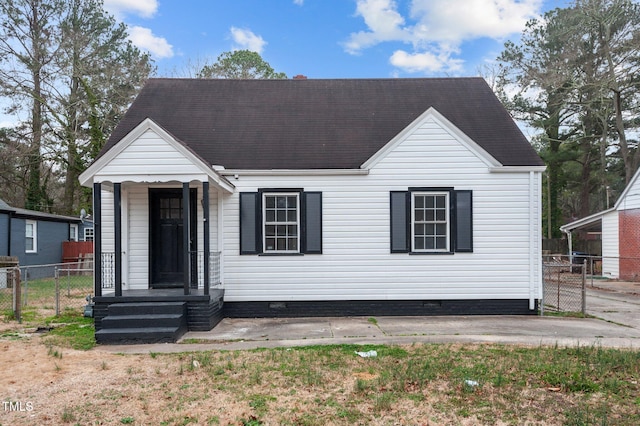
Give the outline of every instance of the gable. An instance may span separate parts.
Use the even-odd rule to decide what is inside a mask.
[[[357,169],[429,109],[433,108],[504,166],[543,166],[542,161],[484,80],[480,78],[438,78],[432,79],[250,80],[184,79],[150,79],[110,137],[100,155],[104,156],[141,122],[148,117],[209,164],[220,164],[229,170],[314,169]]]
[[[186,146],[151,120],[145,119],[114,146],[107,153],[96,160],[79,178],[81,184],[86,186],[92,183],[105,181],[116,182],[132,181],[137,182],[165,182],[175,180],[185,182],[193,180],[206,181],[210,179],[226,190],[231,191],[233,186],[215,172],[211,166],[206,163]]]
[[[638,169],[616,202],[614,209],[621,210],[640,209],[640,169]]]
[[[160,135],[152,129],[148,129],[129,144],[109,161],[96,176],[109,177],[121,175],[136,175],[142,172],[151,178],[172,175],[203,175],[202,171],[188,158]]]
[[[380,162],[390,155],[399,155],[410,158],[419,163],[423,162],[429,158],[422,158],[437,155],[439,162],[448,157],[447,162],[451,163],[451,158],[456,158],[459,167],[477,159],[487,167],[499,167],[500,163],[485,150],[455,126],[434,108],[430,108],[386,145],[363,164],[360,168],[367,169],[373,168]]]

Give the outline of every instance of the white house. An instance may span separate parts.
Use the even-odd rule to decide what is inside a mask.
[[[442,79],[245,80],[150,79],[111,137],[98,158],[80,177],[82,185],[94,187],[95,259],[103,258],[96,275],[96,328],[106,330],[106,317],[116,316],[112,303],[185,302],[189,329],[211,329],[221,317],[361,315],[534,314],[541,295],[541,175],[545,166],[482,78],[446,78]],[[191,312],[205,312],[195,321]]]
[[[640,171],[638,169],[612,208],[597,213],[561,226],[560,229],[567,234],[571,245],[573,231],[589,227],[595,227],[601,230],[602,246],[602,272],[604,276],[626,280],[640,281]]]

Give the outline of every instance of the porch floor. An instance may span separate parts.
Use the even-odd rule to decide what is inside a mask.
[[[164,289],[147,289],[123,290],[121,296],[116,297],[114,292],[105,293],[103,288],[103,295],[94,297],[94,302],[141,302],[182,301],[186,302],[193,301],[222,300],[224,293],[224,289],[213,288],[209,290],[209,295],[205,295],[203,289],[190,289],[190,295],[184,295],[184,288],[166,288]]]

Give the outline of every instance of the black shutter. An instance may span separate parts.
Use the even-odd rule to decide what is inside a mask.
[[[302,203],[303,207],[302,214],[302,248],[301,252],[308,254],[322,254],[322,192],[302,192]]]
[[[472,191],[468,190],[461,190],[459,191],[454,191],[455,207],[455,246],[453,251],[458,252],[472,252],[473,250],[472,202]]]
[[[391,253],[405,253],[409,252],[409,237],[410,225],[408,203],[408,191],[392,191],[390,194],[390,227]]]
[[[251,193],[245,192],[240,194],[240,254],[256,254],[261,252],[262,245],[259,226],[261,213],[260,208],[260,202],[259,193]]]

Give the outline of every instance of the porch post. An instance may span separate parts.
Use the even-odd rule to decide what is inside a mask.
[[[183,267],[184,295],[190,295],[190,268],[191,264],[190,259],[191,254],[190,249],[191,249],[190,242],[190,230],[189,226],[190,222],[190,198],[189,183],[184,181],[182,190],[183,212]]]
[[[121,183],[114,183],[114,236],[115,246],[114,261],[115,283],[115,296],[118,297],[122,296],[122,243],[121,239],[122,233],[121,200]]]
[[[102,259],[101,226],[101,183],[93,183],[93,215],[94,239],[93,243],[94,247],[94,257],[93,261],[94,265],[94,295],[98,297],[102,295]]]
[[[210,264],[210,229],[209,220],[210,216],[209,205],[209,181],[202,182],[203,194],[203,222],[204,220],[203,229],[204,234],[203,238],[204,248],[203,262],[204,294],[209,296],[210,278],[210,270],[209,272]]]

